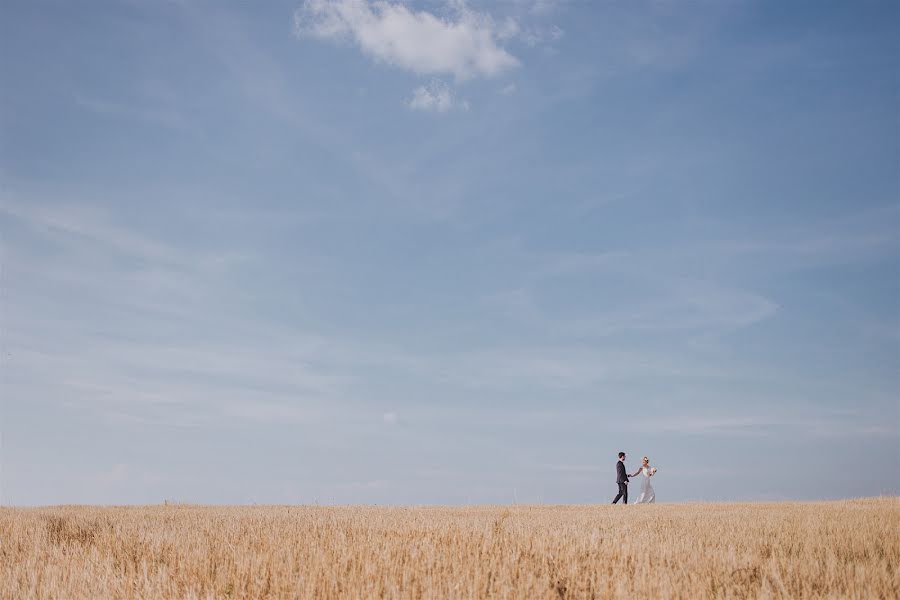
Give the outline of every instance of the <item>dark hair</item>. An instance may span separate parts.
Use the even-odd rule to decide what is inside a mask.
[[[619,452],[618,455],[619,458],[621,458],[625,457],[625,452]]]

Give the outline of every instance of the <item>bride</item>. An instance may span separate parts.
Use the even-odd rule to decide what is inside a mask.
[[[642,473],[643,476],[641,492],[636,504],[647,503],[655,503],[655,491],[650,483],[650,479],[656,472],[656,468],[650,466],[648,457],[644,456],[642,460],[642,466],[633,474],[629,477],[634,477]]]

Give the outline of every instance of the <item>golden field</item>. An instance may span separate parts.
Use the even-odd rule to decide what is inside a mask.
[[[192,506],[0,508],[0,597],[5,598],[640,598],[900,598],[900,499],[880,498],[853,501],[815,503],[630,505],[425,507],[421,508],[284,506],[220,507]]]

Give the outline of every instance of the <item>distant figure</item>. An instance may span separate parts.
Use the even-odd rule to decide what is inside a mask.
[[[636,503],[638,504],[645,503],[655,503],[655,491],[650,483],[650,479],[658,470],[650,465],[648,457],[644,456],[642,460],[642,466],[633,474],[629,477],[634,477],[640,474],[643,474],[641,493]]]
[[[617,504],[617,503],[621,497],[623,500],[623,504],[627,505],[628,501],[628,490],[627,486],[629,479],[624,463],[626,455],[625,452],[618,452],[618,461],[616,464],[617,477],[616,482],[618,485],[618,493],[611,504]]]

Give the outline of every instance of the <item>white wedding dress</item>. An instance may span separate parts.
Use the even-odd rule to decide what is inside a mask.
[[[650,482],[651,477],[650,472],[650,467],[642,467],[641,472],[642,478],[641,491],[640,495],[635,504],[650,503],[655,503],[655,492]]]

